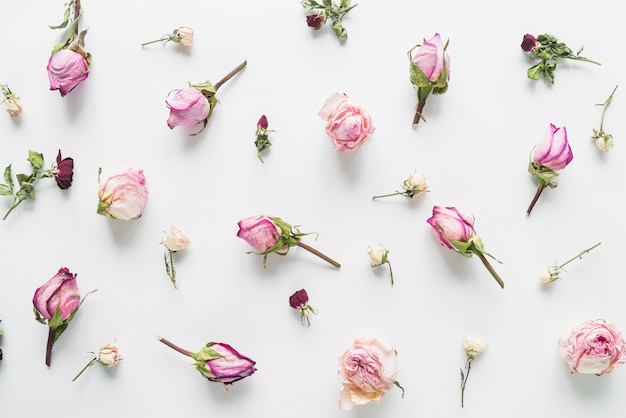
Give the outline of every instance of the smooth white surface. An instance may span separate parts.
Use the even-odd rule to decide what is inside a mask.
[[[0,314],[5,358],[0,364],[0,410],[3,417],[205,416],[240,417],[264,414],[275,417],[408,416],[440,417],[620,415],[625,408],[626,369],[601,377],[571,374],[558,355],[558,338],[571,324],[602,317],[626,333],[622,249],[626,221],[622,213],[626,126],[622,14],[616,1],[430,2],[363,1],[343,20],[350,38],[341,45],[328,25],[315,34],[305,25],[305,11],[297,1],[252,2],[145,1],[83,2],[87,49],[94,56],[90,77],[64,98],[48,89],[46,62],[61,33],[47,28],[62,18],[63,1],[20,2],[0,0],[4,35],[0,48],[0,76],[21,98],[25,112],[16,120],[0,114],[0,166],[24,172],[29,148],[43,153],[49,166],[59,150],[75,159],[75,180],[68,192],[59,191],[52,180],[38,182],[36,202],[25,202],[0,225]],[[360,335],[381,338],[396,346],[405,398],[394,388],[380,402],[345,412],[338,409],[337,358]],[[76,273],[82,294],[95,288],[55,346],[50,369],[43,364],[47,329],[34,320],[31,302],[34,291],[63,266]],[[339,271],[297,247],[286,257],[269,255],[267,266],[236,236],[238,219],[266,212],[320,235],[302,240],[343,263]],[[144,169],[151,191],[144,217],[130,222],[110,220],[96,214],[98,169],[122,162]],[[450,41],[451,78],[447,94],[429,97],[424,113],[428,122],[410,127],[417,95],[409,81],[407,50],[437,32]],[[468,260],[438,245],[426,221],[434,205],[453,206],[476,217],[476,228],[488,250],[504,263],[493,265],[507,284],[501,291],[477,258]],[[249,66],[218,91],[219,105],[204,133],[191,138],[192,129],[167,129],[164,99],[170,90],[210,79],[213,83],[246,58]],[[257,361],[258,373],[228,388],[207,382],[189,365],[192,361],[157,342],[157,333],[194,352],[208,341],[225,341]],[[377,130],[359,151],[335,154],[317,112],[332,91],[340,91],[372,114]],[[567,128],[575,160],[557,177],[558,188],[544,193],[528,220],[524,214],[537,186],[526,170],[530,151],[550,123]],[[552,33],[575,50],[584,45],[583,55],[603,63],[560,62],[555,85],[527,79],[525,70],[532,64],[519,47],[524,33]],[[175,291],[163,268],[162,232],[173,224],[189,235],[193,243],[175,257],[179,288]],[[491,345],[473,364],[464,409],[460,407],[459,370],[465,359],[461,339],[466,331],[481,334]],[[425,172],[432,192],[410,200],[400,197],[371,201],[371,196],[397,190],[414,167]],[[70,380],[102,345],[115,340],[125,358],[115,370],[94,365],[76,383]],[[602,246],[570,265],[563,281],[541,288],[538,274],[553,262],[562,262],[600,240]],[[602,101],[621,83],[604,123],[617,145],[602,155],[589,139],[600,122]],[[197,35],[190,50],[173,44],[139,47],[181,25],[194,26]],[[289,295],[304,287],[318,312],[307,329],[287,303]],[[255,124],[262,113],[268,116],[273,144],[260,164],[254,145]],[[382,242],[389,250],[396,284],[391,288],[386,266],[372,270],[365,250]],[[7,197],[0,202],[2,213],[11,203]]]

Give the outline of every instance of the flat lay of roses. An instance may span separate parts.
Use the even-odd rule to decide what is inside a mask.
[[[149,87],[161,97],[155,106],[136,91],[119,92],[132,106],[116,116],[138,126],[149,112],[159,123],[172,162],[201,143],[240,153],[218,156],[225,166],[246,167],[248,181],[232,193],[257,195],[249,189],[267,189],[268,203],[250,198],[249,207],[228,207],[237,220],[218,219],[213,210],[235,205],[215,191],[230,174],[209,164],[189,167],[195,174],[168,172],[170,161],[156,165],[149,154],[163,145],[152,137],[142,153],[127,153],[123,146],[115,151],[116,161],[107,158],[86,169],[99,155],[56,134],[47,140],[55,153],[29,142],[19,143],[20,159],[0,152],[0,241],[22,234],[29,243],[2,261],[20,264],[20,282],[31,290],[26,298],[5,280],[0,291],[38,326],[19,330],[12,324],[16,315],[0,303],[0,384],[5,370],[17,366],[17,347],[38,341],[39,357],[30,359],[50,381],[86,386],[107,385],[138,385],[126,371],[141,368],[145,379],[167,379],[140,357],[146,350],[172,368],[193,367],[177,385],[211,385],[207,397],[225,396],[234,406],[280,369],[281,384],[297,386],[310,366],[333,376],[334,389],[310,400],[303,390],[302,403],[331,404],[340,411],[357,410],[383,416],[384,406],[412,414],[407,401],[454,397],[454,409],[466,411],[487,402],[490,378],[504,384],[502,367],[490,359],[515,357],[502,342],[498,312],[462,318],[465,329],[443,344],[423,329],[424,323],[463,309],[426,292],[414,296],[417,304],[430,299],[435,307],[428,318],[410,316],[412,307],[395,304],[407,285],[449,286],[447,275],[479,287],[486,301],[508,300],[519,288],[520,277],[512,274],[520,265],[537,266],[532,280],[537,300],[553,298],[551,308],[558,312],[562,307],[554,296],[569,288],[583,293],[592,280],[576,273],[595,270],[606,251],[616,251],[603,235],[578,234],[572,253],[558,247],[576,226],[561,223],[556,209],[577,187],[579,199],[594,200],[594,187],[575,183],[583,175],[576,159],[598,158],[608,167],[619,145],[617,107],[611,103],[620,97],[619,80],[606,80],[608,88],[597,86],[593,102],[578,96],[576,105],[586,106],[591,123],[584,138],[563,109],[544,115],[543,123],[526,123],[525,149],[505,172],[491,173],[532,185],[532,192],[515,189],[491,190],[495,199],[514,193],[519,224],[528,225],[550,219],[550,230],[532,240],[553,242],[548,259],[535,257],[532,247],[514,259],[505,247],[514,240],[505,227],[493,228],[493,215],[508,219],[501,209],[474,208],[463,197],[450,202],[444,177],[490,189],[489,179],[473,175],[482,160],[466,155],[466,167],[447,166],[446,153],[458,152],[443,134],[438,155],[415,155],[413,166],[396,167],[392,160],[381,161],[378,167],[366,167],[367,155],[389,139],[388,121],[397,120],[411,142],[425,141],[422,135],[458,122],[445,109],[454,105],[454,90],[479,92],[464,83],[458,40],[443,23],[438,32],[412,27],[413,42],[404,46],[396,64],[404,79],[403,91],[414,103],[402,114],[384,115],[375,96],[384,82],[362,91],[321,83],[307,73],[307,63],[292,64],[302,73],[302,86],[279,86],[298,93],[298,105],[272,104],[272,95],[255,102],[254,117],[237,122],[247,134],[215,139],[211,132],[232,128],[225,123],[244,106],[237,86],[266,86],[257,75],[258,64],[241,49],[235,62],[213,54],[209,64],[196,58],[196,50],[224,40],[207,27],[180,22],[155,32],[138,20],[126,42],[133,42],[138,61],[178,60],[190,71]],[[48,16],[50,37],[28,41],[49,45],[50,55],[41,58],[40,76],[50,88],[33,94],[19,77],[4,80],[19,59],[0,67],[1,101],[14,131],[27,131],[34,124],[40,96],[53,95],[67,111],[66,130],[82,129],[80,103],[93,99],[90,83],[116,83],[92,76],[114,56],[114,44],[90,43],[91,34],[105,29],[90,18],[91,0],[70,0],[57,3],[58,15]],[[537,327],[537,334],[514,337],[553,348],[543,363],[558,362],[562,376],[573,385],[558,390],[584,392],[583,386],[602,388],[579,396],[589,398],[615,390],[610,379],[626,361],[626,316],[603,315],[601,300],[583,302],[600,306],[596,317],[583,308],[557,329]],[[112,290],[110,279],[75,255],[94,244],[71,239],[78,225],[65,225],[62,236],[39,236],[29,229],[32,221],[56,211],[93,218],[110,229],[112,236],[93,239],[110,247],[101,254],[103,266],[134,262],[134,252],[149,252],[158,273],[124,279],[143,282],[137,304],[145,304],[145,323],[155,330],[140,349],[117,336],[126,332],[126,321],[95,320],[92,313],[104,306],[113,311],[127,309],[124,285]],[[517,39],[506,55],[518,54],[525,63],[514,76],[544,100],[568,93],[557,88],[563,72],[585,86],[593,74],[601,73],[612,62],[591,48],[568,44],[568,33],[554,33],[548,32],[506,34]],[[325,49],[347,53],[363,34],[353,29],[371,5],[350,0],[294,0],[292,6],[312,59],[323,60]],[[347,178],[331,182],[300,172],[308,157],[292,147],[298,139],[286,124],[294,111],[320,139],[311,145],[328,157],[317,169],[338,165]],[[280,332],[301,343],[303,352],[326,350],[330,341],[319,338],[318,329],[335,325],[341,329],[334,358],[297,356],[301,364],[289,364],[272,334]],[[425,347],[457,355],[436,366],[439,374],[449,375],[454,384],[428,386],[429,376],[421,372],[416,356]],[[359,309],[398,319],[393,326],[374,327],[360,321],[361,313],[346,309],[341,316],[329,304],[363,298]],[[43,276],[32,273],[38,262],[39,242],[64,248],[62,254]],[[395,181],[371,187],[350,171],[371,169],[400,174]],[[157,305],[164,315],[200,315],[205,325],[170,327],[153,315]],[[503,135],[502,143],[517,139],[483,126],[481,134],[468,134],[462,141],[476,141],[476,153],[499,159],[498,150],[480,148],[481,136]],[[379,232],[368,241],[329,224],[328,209],[344,223],[360,223],[363,230]],[[266,288],[255,307],[238,303],[257,280]],[[421,233],[428,235],[426,252],[437,251],[438,257],[427,257],[405,244]],[[258,323],[255,338],[238,330],[239,315]],[[281,330],[264,315],[278,311],[292,326]],[[294,190],[275,179],[302,175],[302,188]],[[222,263],[222,252],[232,245],[239,249],[235,263]],[[421,265],[439,265],[440,277],[424,277]],[[133,236],[149,232],[154,242],[136,245]],[[357,288],[342,288],[341,281],[360,274]],[[243,282],[235,293],[213,280]],[[361,193],[359,208],[345,206],[343,200]],[[272,204],[272,196],[289,196],[294,205]],[[194,403],[194,398],[170,400],[164,391],[158,402]],[[610,208],[598,207],[598,222],[608,222]],[[377,212],[377,219],[358,218],[362,207]],[[195,193],[181,193],[176,184],[196,184]],[[383,303],[368,301],[361,292],[375,292]],[[214,323],[233,324],[222,334],[214,332]],[[86,327],[99,338],[93,342],[79,334]],[[583,203],[569,201],[567,209],[575,213]],[[309,217],[311,203],[319,206],[318,218]],[[191,294],[203,296],[202,304],[189,303]],[[209,240],[215,252],[196,250]],[[276,277],[289,270],[288,287]],[[371,225],[406,224],[404,230]],[[465,302],[481,305],[473,292]],[[11,133],[2,132],[0,141],[12,141]],[[199,222],[215,222],[219,227],[208,229]],[[128,73],[140,86],[141,73]],[[70,355],[78,343],[83,356]],[[498,85],[496,94],[506,94],[506,85]],[[304,281],[300,275],[315,275],[315,281]],[[180,150],[169,142],[186,141]],[[261,354],[269,343],[271,356]],[[500,309],[517,309],[502,302]],[[408,321],[412,328],[396,325]]]

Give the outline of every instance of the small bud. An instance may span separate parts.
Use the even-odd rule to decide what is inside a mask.
[[[188,47],[192,45],[194,34],[193,28],[186,26],[182,26],[175,30],[174,31],[175,37],[174,41],[179,43],[184,46]]]
[[[529,52],[533,50],[536,46],[538,42],[536,38],[533,35],[529,34],[525,34],[522,42],[521,47],[524,51]]]
[[[321,13],[314,13],[316,14],[311,14],[306,16],[307,24],[310,27],[316,30],[322,27],[325,22],[326,18],[325,14]]]

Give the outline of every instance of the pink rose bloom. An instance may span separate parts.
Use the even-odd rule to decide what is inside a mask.
[[[422,44],[418,49],[413,51],[412,59],[415,65],[423,71],[429,81],[434,82],[439,78],[444,69],[444,65],[449,79],[450,65],[450,59],[448,54],[444,49],[445,46],[439,34],[437,33],[429,40],[424,39]]]
[[[99,214],[117,219],[127,220],[139,218],[142,214],[147,202],[148,196],[148,189],[144,175],[142,170],[136,170],[126,165],[120,165],[109,170],[107,173],[101,173],[98,191],[99,202],[97,212]]]
[[[335,151],[339,151],[356,150],[363,144],[367,137],[373,133],[375,129],[371,118],[368,112],[361,108],[350,104],[346,95],[341,93],[332,93],[323,105],[318,114],[327,124],[325,129],[327,134],[333,141]]]
[[[475,234],[473,225],[474,219],[461,213],[454,207],[448,207],[434,206],[432,211],[433,215],[426,221],[432,226],[438,240],[442,244],[451,249],[457,249],[450,240],[462,242],[469,242]]]
[[[601,375],[610,373],[614,367],[620,366],[626,362],[626,345],[620,333],[611,325],[602,320],[588,320],[572,328],[567,335],[563,336],[560,341],[561,357],[569,366],[572,373],[581,373]]]
[[[222,343],[210,343],[206,346],[218,354],[222,357],[206,360],[205,359],[204,364],[197,364],[198,370],[210,381],[222,383],[226,385],[233,383],[251,375],[257,370],[255,367],[255,361],[241,354],[228,344]]]
[[[209,102],[199,89],[193,87],[189,87],[184,89],[170,92],[166,100],[166,104],[170,110],[170,114],[166,124],[172,129],[177,126],[190,125],[194,125],[207,119],[211,110]]]
[[[236,236],[243,239],[258,252],[264,252],[273,247],[280,238],[282,234],[281,228],[273,221],[271,217],[264,215],[259,216],[255,216],[243,219],[238,222],[239,230]]]
[[[343,383],[340,395],[340,409],[349,410],[358,405],[362,405],[371,402],[379,402],[384,395],[385,391],[392,389],[396,382],[397,369],[396,364],[396,354],[394,348],[385,342],[372,338],[361,338],[354,341],[353,345],[344,352],[340,359],[338,372]]]
[[[64,96],[74,89],[79,83],[88,77],[89,70],[89,66],[84,56],[76,52],[69,49],[61,49],[50,57],[47,68],[50,84],[50,90],[59,90],[61,95]]]
[[[534,149],[532,155],[532,162],[554,171],[560,170],[566,167],[573,159],[573,154],[569,145],[565,126],[558,129],[555,125],[550,124],[545,133],[543,138]]]
[[[168,250],[176,252],[181,250],[187,247],[191,242],[189,238],[181,231],[175,227],[170,227],[167,233],[166,238],[164,243]]]
[[[59,310],[63,320],[67,320],[78,308],[80,304],[80,296],[76,281],[76,274],[72,274],[67,268],[63,267],[47,282],[36,290],[33,299],[33,304],[36,311],[41,317],[50,320],[56,311]]]

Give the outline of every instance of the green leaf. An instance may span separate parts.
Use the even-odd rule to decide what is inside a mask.
[[[544,70],[544,64],[543,62],[539,62],[539,63],[535,65],[527,70],[527,74],[528,78],[535,80],[539,80],[541,74]]]
[[[37,169],[40,169],[43,165],[44,158],[42,154],[31,150],[29,150],[29,155],[28,160],[33,167]]]
[[[190,84],[189,86],[195,88],[199,90],[208,98],[215,95],[217,91],[215,87],[210,81],[205,81],[207,82],[196,84]]]
[[[333,5],[332,0],[323,0],[323,5],[328,8],[332,7]]]
[[[49,24],[50,29],[61,29],[66,27],[69,21],[69,19],[71,11],[71,4],[70,4],[64,13],[64,19],[62,23],[56,26],[50,25]]]
[[[332,28],[335,32],[339,39],[344,40],[348,37],[346,29],[343,26],[341,20],[335,20],[332,24]]]
[[[0,196],[13,196],[13,192],[11,188],[4,184],[0,184]]]
[[[341,0],[340,4],[340,8],[345,8],[349,6],[351,2],[351,0]]]
[[[12,176],[11,165],[10,165],[6,167],[4,173],[4,179],[6,183],[11,190],[13,190],[13,185],[14,187]]]
[[[198,361],[205,362],[203,361],[211,360],[223,357],[223,356],[211,348],[211,347],[210,343],[209,343],[198,352],[194,358]]]
[[[324,8],[324,6],[320,4],[313,0],[303,0],[301,3],[302,6],[306,8],[311,9]]]
[[[30,177],[25,174],[20,173],[16,175],[16,177],[18,181],[18,185],[21,187],[22,187],[22,183],[27,182],[28,182],[29,178]]]

